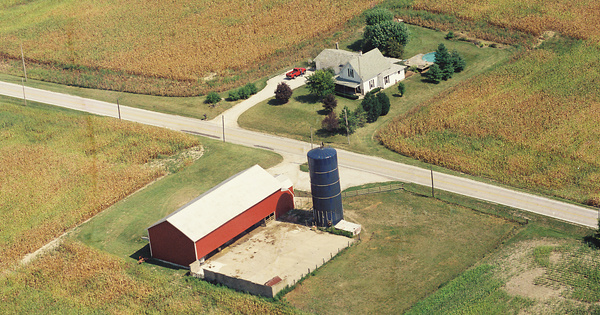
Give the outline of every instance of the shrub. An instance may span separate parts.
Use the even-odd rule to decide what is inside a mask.
[[[454,35],[453,31],[449,31],[445,37],[445,39],[450,40],[454,38],[455,37],[455,33]]]
[[[373,8],[375,9],[368,10],[365,15],[366,15],[366,24],[369,25],[373,25],[378,24],[385,21],[389,21],[393,20],[393,13],[390,11],[386,9],[382,8]]]
[[[368,92],[365,97],[361,103],[362,109],[366,112],[367,122],[371,123],[376,121],[381,114],[382,110],[382,106],[374,92]]]
[[[216,92],[213,91],[208,94],[205,100],[206,103],[214,104],[218,103],[221,99],[220,95]]]
[[[247,84],[246,84],[245,88],[249,91],[250,95],[253,95],[257,93],[259,91],[254,83],[249,83]]]
[[[252,94],[248,87],[246,86],[239,88],[238,90],[238,94],[241,100],[242,99],[248,99],[251,95]]]
[[[332,111],[337,107],[337,101],[334,94],[329,94],[325,96],[322,101],[324,109],[331,112]]]
[[[366,114],[362,107],[357,107],[355,111],[350,111],[346,105],[343,110],[340,112],[338,122],[342,130],[346,128],[346,119],[345,114],[347,115],[348,127],[348,131],[351,135],[357,129],[364,126],[366,122]]]
[[[293,93],[292,89],[291,89],[287,83],[283,82],[282,82],[277,85],[277,87],[275,91],[275,98],[284,104],[288,102],[288,101],[291,97]]]
[[[240,99],[239,92],[238,90],[233,90],[229,92],[228,100],[231,101],[236,101]]]
[[[463,71],[466,66],[466,62],[462,56],[460,55],[456,49],[454,49],[451,54],[451,58],[453,65],[454,71],[458,73],[459,72]]]
[[[435,53],[435,62],[439,67],[442,73],[442,79],[447,80],[453,76],[454,72],[454,64],[453,59],[443,43],[440,43]]]
[[[345,93],[336,91],[335,94],[339,96],[354,100],[358,99],[359,97],[358,95]]]
[[[403,82],[399,82],[398,85],[398,91],[400,95],[400,97],[404,97],[403,96],[405,92],[406,88]]]

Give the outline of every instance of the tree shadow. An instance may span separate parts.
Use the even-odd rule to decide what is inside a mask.
[[[364,43],[364,38],[363,40],[362,38],[357,40],[348,46],[348,50],[349,49],[353,51],[358,51],[363,49]]]
[[[320,101],[320,99],[319,97],[312,94],[304,94],[306,95],[301,95],[294,97],[295,100],[300,103],[308,104],[312,104],[316,103]]]
[[[317,110],[317,114],[322,115],[328,115],[330,111],[325,109],[319,109],[321,110]]]
[[[391,94],[395,97],[403,97],[403,95],[401,95],[398,93],[393,93],[395,94]]]
[[[288,102],[282,102],[284,101],[280,100],[273,98],[275,99],[270,99],[267,103],[270,105],[274,106],[278,106],[286,104]]]
[[[327,138],[332,137],[338,134],[339,132],[339,130],[337,130],[329,131],[323,128],[316,130],[315,135],[320,137],[323,138]]]
[[[591,248],[596,249],[600,249],[600,235],[597,234],[597,232],[593,233],[595,234],[588,235],[584,237],[583,238],[583,242],[588,246]]]

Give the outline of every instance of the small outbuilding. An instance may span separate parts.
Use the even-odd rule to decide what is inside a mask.
[[[282,175],[275,177],[256,165],[229,178],[198,197],[186,205],[155,223],[147,229],[152,257],[178,265],[187,266],[194,262],[203,258],[264,219],[271,216],[278,217],[286,213],[294,207],[294,195],[292,182],[286,177]]]

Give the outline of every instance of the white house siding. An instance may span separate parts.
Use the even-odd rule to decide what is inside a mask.
[[[361,81],[357,71],[354,69],[350,63],[347,63],[342,69],[339,74],[339,79],[360,83]],[[353,75],[354,76],[349,76],[349,69]]]
[[[397,65],[393,65],[390,69],[386,71],[381,73],[378,77],[379,86],[383,89],[387,88],[405,79],[405,66]],[[386,81],[386,77],[389,79]]]

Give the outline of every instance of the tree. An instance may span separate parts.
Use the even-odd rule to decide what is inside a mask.
[[[440,43],[435,53],[435,62],[439,67],[442,73],[442,79],[447,80],[453,76],[454,70],[454,65],[452,57],[448,51],[443,43]]]
[[[387,45],[386,48],[385,52],[387,56],[394,58],[402,58],[402,57],[404,53],[404,46],[398,42],[393,40],[390,40]]]
[[[377,94],[377,99],[380,105],[381,109],[381,111],[380,116],[384,116],[388,114],[389,111],[391,106],[389,98],[385,93],[381,92]]]
[[[381,114],[382,110],[382,106],[377,97],[374,93],[368,92],[361,103],[361,106],[366,113],[367,122],[371,123],[376,121]]]
[[[456,49],[454,49],[451,54],[451,58],[453,65],[454,71],[457,73],[463,71],[466,66],[466,62],[462,56],[460,55]]]
[[[213,91],[208,94],[205,100],[206,103],[214,104],[218,103],[221,99],[220,95],[216,92]]]
[[[405,88],[406,90],[404,83],[400,82],[398,84],[398,92],[402,98],[405,93]]]
[[[288,102],[294,92],[292,90],[287,83],[283,82],[282,82],[277,85],[275,92],[275,98],[279,101],[284,104]]]
[[[373,25],[381,23],[381,22],[393,20],[393,16],[394,17],[392,12],[386,9],[382,8],[373,8],[375,9],[368,10],[365,15],[366,19],[366,24],[369,25]]]
[[[437,64],[433,64],[425,74],[426,78],[431,82],[437,84],[442,81],[443,76],[442,72],[440,68]]]
[[[327,94],[322,100],[323,106],[325,110],[329,111],[333,111],[337,106],[337,101],[334,94]]]
[[[313,94],[321,98],[329,94],[333,94],[335,90],[335,83],[333,78],[333,74],[329,71],[323,69],[315,71],[312,75],[307,78],[307,82],[306,84],[311,94]]]
[[[366,114],[362,107],[357,107],[355,111],[350,111],[346,105],[339,115],[338,123],[344,130],[346,125],[346,118],[345,114],[346,112],[348,123],[348,131],[351,135],[357,129],[364,126],[366,122]]]
[[[330,132],[337,130],[339,127],[339,122],[335,114],[336,113],[332,111],[323,119],[322,124],[322,128],[325,129]]]
[[[387,54],[389,48],[396,43],[402,46],[406,45],[408,41],[409,35],[408,29],[404,23],[395,22],[390,20],[391,21],[386,21],[373,25],[367,25],[365,29],[364,38],[365,44],[365,48],[377,48]]]

